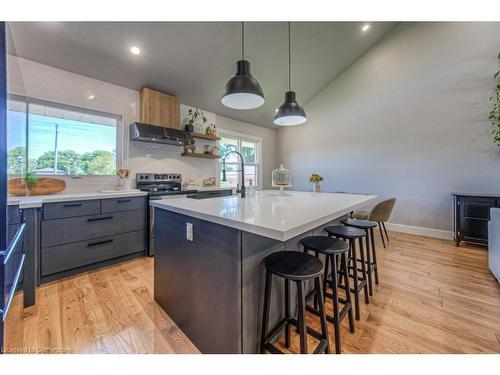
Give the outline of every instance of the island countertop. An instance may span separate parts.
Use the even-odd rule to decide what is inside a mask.
[[[282,241],[286,241],[296,236],[323,225],[356,209],[357,209],[373,200],[378,196],[371,195],[336,193],[322,193],[287,191],[285,196],[278,195],[276,190],[263,190],[257,192],[256,196],[243,198],[235,195],[231,196],[198,200],[184,197],[173,198],[151,201],[149,205],[160,208],[252,233]]]

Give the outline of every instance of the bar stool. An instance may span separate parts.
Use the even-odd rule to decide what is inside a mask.
[[[347,260],[349,249],[348,243],[342,240],[330,237],[322,236],[311,236],[300,239],[300,241],[304,248],[304,252],[313,251],[317,258],[320,253],[326,255],[325,264],[325,269],[323,279],[323,284],[324,298],[331,298],[333,306],[333,316],[326,315],[326,319],[334,325],[334,329],[336,353],[341,354],[341,322],[348,314],[350,332],[354,334],[354,321],[352,309],[352,304],[350,291]],[[343,288],[345,292],[346,299],[338,297],[338,268],[346,281]],[[316,309],[317,299],[317,294],[314,289],[306,298],[306,303],[311,297],[315,297],[315,304],[314,308],[308,305],[306,305],[306,309],[314,314],[319,316],[320,312]],[[331,266],[331,280],[328,280],[328,270],[330,264]],[[329,283],[332,289],[332,293],[328,293],[327,288]],[[339,311],[339,303],[344,305]]]
[[[308,353],[307,342],[307,333],[320,341],[313,353],[329,353],[329,344],[326,321],[322,288],[320,276],[323,271],[323,264],[319,259],[309,254],[295,251],[278,251],[267,256],[264,260],[266,271],[264,302],[260,350],[262,354],[268,351],[274,354],[282,354],[284,353],[270,342],[278,336],[284,326],[285,330],[285,347],[290,347],[290,325],[295,326],[298,330],[300,338],[300,350],[302,355]],[[273,274],[285,280],[285,317],[273,328],[268,332],[268,326],[272,278]],[[315,289],[319,296],[319,311],[321,327],[321,333],[311,328],[306,326],[306,308],[304,283],[308,280],[314,280]],[[295,281],[297,287],[298,309],[298,319],[292,318],[290,314],[290,281]]]
[[[363,246],[363,239],[366,235],[364,231],[357,228],[346,226],[330,226],[323,229],[329,234],[327,236],[339,238],[348,241],[350,249],[350,257],[349,259],[351,264],[350,268],[354,274],[350,275],[353,279],[353,287],[350,291],[354,293],[354,298],[355,316],[356,320],[360,320],[360,309],[359,296],[362,290],[364,290],[365,303],[369,305],[369,296],[367,279],[367,272]],[[356,240],[359,240],[360,253],[358,258],[356,244]],[[358,275],[358,269],[357,262],[361,262],[361,276]]]
[[[375,283],[379,285],[378,270],[376,252],[374,237],[374,233],[373,228],[377,227],[377,222],[373,221],[357,219],[353,219],[349,218],[341,221],[344,225],[364,230],[366,234],[367,261],[368,269],[368,277],[369,293],[371,297],[373,295],[373,291],[372,274],[375,273]]]

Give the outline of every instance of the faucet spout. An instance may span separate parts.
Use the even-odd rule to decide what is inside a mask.
[[[223,168],[222,173],[223,171],[223,176],[222,181],[225,182],[226,180],[226,167],[225,162],[226,164],[226,159],[229,155],[233,153],[239,156],[239,157],[241,161],[241,188],[236,191],[241,194],[241,198],[245,198],[246,194],[244,180],[245,182],[244,167],[244,160],[242,154],[237,151],[232,151],[228,152],[224,157],[222,161],[223,163]]]

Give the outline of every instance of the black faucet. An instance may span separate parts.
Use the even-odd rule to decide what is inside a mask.
[[[227,152],[222,161],[223,163],[223,167],[222,171],[223,173],[222,182],[226,182],[227,181],[226,176],[226,172],[225,163],[226,159],[231,153],[235,153],[236,154],[240,157],[241,161],[241,188],[237,190],[237,193],[241,193],[241,198],[245,198],[246,194],[245,192],[244,177],[244,161],[243,156],[239,152],[232,150],[232,151]]]

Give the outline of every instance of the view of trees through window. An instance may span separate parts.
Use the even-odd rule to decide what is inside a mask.
[[[116,144],[117,118],[91,114],[86,111],[71,110],[61,107],[16,100],[9,100],[7,117],[8,137],[8,174],[13,175],[24,175],[27,171],[40,175],[113,175],[116,171]]]
[[[241,153],[243,157],[245,165],[245,185],[249,185],[251,179],[253,185],[258,186],[259,182],[258,180],[259,158],[258,152],[259,142],[257,141],[231,136],[225,136],[223,133],[219,142],[220,152],[222,158],[231,151],[237,151]],[[240,168],[240,161],[238,156],[234,154],[230,154],[226,159],[226,174],[227,184],[231,186],[235,186],[241,182],[241,177],[238,171]],[[222,169],[221,171],[221,181],[222,179]]]

